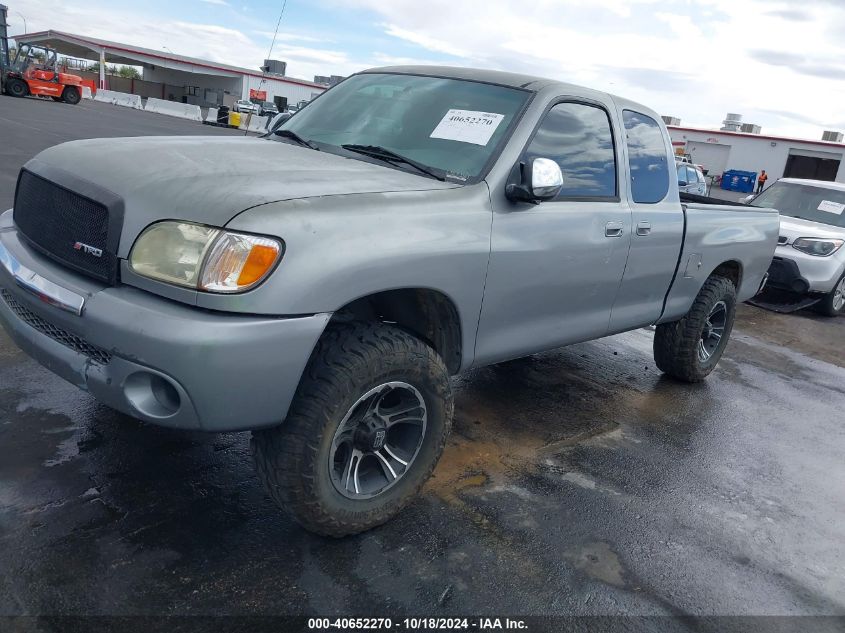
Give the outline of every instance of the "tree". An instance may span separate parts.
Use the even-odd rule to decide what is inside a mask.
[[[137,69],[133,67],[122,65],[118,70],[117,74],[121,77],[133,79],[140,79],[141,76]]]

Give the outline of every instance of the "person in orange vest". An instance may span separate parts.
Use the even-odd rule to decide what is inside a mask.
[[[757,194],[761,193],[765,185],[765,183],[768,178],[765,170],[762,170],[758,177],[757,184]]]

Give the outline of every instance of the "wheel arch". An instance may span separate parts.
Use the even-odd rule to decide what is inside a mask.
[[[708,278],[712,276],[716,276],[725,278],[731,281],[737,291],[739,290],[742,282],[743,274],[743,267],[741,262],[732,259],[723,262],[713,269]]]
[[[408,287],[381,291],[363,296],[348,302],[334,313],[331,321],[357,320],[366,321],[378,321],[392,323],[402,328],[426,342],[440,355],[451,374],[456,374],[461,367],[463,359],[463,341],[461,317],[456,304],[446,293],[436,289],[420,287]]]

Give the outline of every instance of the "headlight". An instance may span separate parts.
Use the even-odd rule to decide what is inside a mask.
[[[804,238],[799,238],[794,241],[792,245],[795,249],[806,253],[810,255],[822,257],[830,256],[840,248],[845,241],[840,239]]]
[[[131,269],[142,276],[189,288],[220,293],[233,293],[245,291],[261,282],[273,269],[282,254],[282,242],[273,238],[241,234],[193,223],[165,221],[150,226],[142,232],[132,249],[129,261]]]

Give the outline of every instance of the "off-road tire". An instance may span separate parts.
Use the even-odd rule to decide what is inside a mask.
[[[827,294],[817,303],[813,307],[814,310],[820,314],[830,317],[837,317],[845,311],[841,308],[837,310],[834,306],[835,289]],[[841,284],[845,278],[844,274],[837,282],[835,288]]]
[[[81,95],[80,91],[77,87],[73,86],[66,86],[62,94],[62,99],[67,103],[71,105],[77,105],[81,100]]]
[[[441,454],[452,423],[453,403],[448,371],[439,355],[429,345],[400,328],[389,324],[353,322],[330,325],[319,341],[303,376],[286,418],[280,426],[254,432],[251,441],[258,476],[275,502],[307,530],[326,536],[340,537],[365,531],[388,521],[412,500],[432,472]],[[371,499],[351,499],[339,493],[331,481],[329,459],[334,434],[343,418],[360,397],[373,388],[390,381],[402,381],[416,387],[425,401],[428,420],[418,453],[405,474],[390,488]]]
[[[17,78],[11,78],[7,80],[5,89],[8,94],[15,97],[25,97],[29,92],[29,88],[25,81]]]
[[[663,372],[679,380],[690,383],[700,382],[710,374],[718,363],[728,342],[736,314],[736,289],[732,281],[723,277],[711,276],[703,286],[686,316],[678,321],[658,325],[656,329],[653,348],[656,365]],[[705,327],[705,323],[714,307],[721,301],[725,302],[727,315],[724,333],[718,347],[707,361],[703,363],[698,354],[698,346]]]

